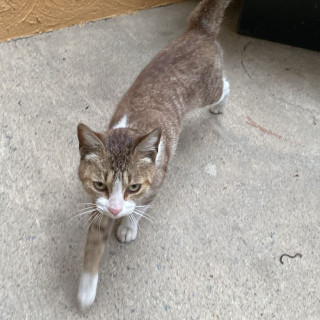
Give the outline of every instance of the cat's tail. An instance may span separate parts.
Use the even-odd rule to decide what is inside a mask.
[[[218,34],[222,20],[225,8],[228,6],[231,0],[202,0],[192,12],[189,18],[189,26],[188,30],[196,29],[197,30],[203,31],[208,34],[215,36]]]

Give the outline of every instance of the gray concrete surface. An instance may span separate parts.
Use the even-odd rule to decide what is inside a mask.
[[[151,212],[155,222],[142,221],[137,241],[128,245],[120,244],[113,235],[107,246],[102,264],[96,301],[88,314],[82,316],[76,309],[76,295],[85,239],[84,223],[77,219],[70,220],[88,199],[77,178],[78,152],[76,126],[81,120],[96,130],[104,130],[117,102],[139,72],[157,52],[184,30],[187,16],[196,2],[185,3],[75,27],[26,39],[0,44],[1,168],[1,204],[0,319],[249,319],[320,320],[320,218],[319,214],[320,168],[320,109],[320,53],[241,36],[235,33],[240,5],[234,4],[228,10],[220,37],[225,53],[225,67],[231,90],[228,106],[223,115],[214,116],[204,109],[191,115],[188,119],[164,186]],[[282,253],[294,254],[302,253],[302,258],[284,258],[284,265],[278,259]]]

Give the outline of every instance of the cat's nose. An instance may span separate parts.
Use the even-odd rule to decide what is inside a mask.
[[[111,214],[116,215],[122,211],[122,209],[116,208],[110,208],[109,206],[108,210]]]

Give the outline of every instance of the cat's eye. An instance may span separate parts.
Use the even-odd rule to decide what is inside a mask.
[[[104,190],[106,189],[106,185],[102,182],[98,181],[94,181],[96,182],[93,182],[95,188],[99,190]]]
[[[134,185],[130,185],[128,188],[128,191],[132,193],[137,192],[140,190],[141,185],[139,184],[132,184]]]

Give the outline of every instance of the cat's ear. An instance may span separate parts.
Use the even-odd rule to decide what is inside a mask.
[[[158,152],[158,147],[160,142],[161,136],[161,130],[157,129],[155,129],[148,134],[144,136],[139,139],[137,144],[135,150],[136,151],[143,153],[155,151]]]
[[[81,123],[80,123],[77,128],[79,144],[79,149],[81,156],[81,158],[83,158],[88,154],[92,153],[96,153],[104,149],[104,146],[98,134],[93,131],[87,126]]]

